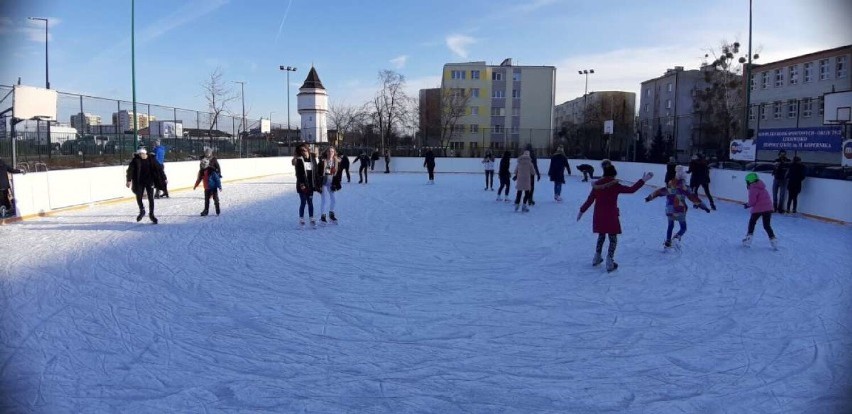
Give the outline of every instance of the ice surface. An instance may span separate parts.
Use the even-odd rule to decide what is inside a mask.
[[[284,176],[224,184],[221,217],[200,217],[202,192],[178,192],[156,203],[160,224],[136,223],[134,201],[98,206],[0,227],[0,324],[0,412],[62,413],[67,412],[481,412],[485,413],[706,412],[850,412],[852,405],[852,287],[849,227],[800,218],[773,216],[773,226],[781,241],[780,251],[772,251],[759,224],[751,249],[741,247],[748,214],[737,204],[722,202],[712,215],[692,209],[682,252],[662,253],[665,230],[664,201],[643,202],[650,189],[621,197],[623,233],[616,256],[621,268],[612,274],[591,266],[595,237],[591,232],[591,213],[574,222],[589,185],[570,177],[561,205],[554,202],[551,182],[537,182],[536,205],[530,213],[514,213],[511,203],[495,202],[496,192],[484,191],[482,175],[438,175],[435,186],[426,185],[426,174],[374,174],[369,185],[345,184],[336,201],[340,226],[297,230],[297,197],[292,179]]]

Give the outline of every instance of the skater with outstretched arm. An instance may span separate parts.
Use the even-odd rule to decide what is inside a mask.
[[[655,191],[646,197],[645,201],[649,202],[658,197],[666,196],[666,215],[668,219],[668,224],[664,248],[668,249],[673,246],[672,234],[675,220],[679,223],[679,231],[674,237],[674,246],[679,248],[679,244],[687,230],[686,215],[688,208],[686,202],[687,197],[696,207],[709,213],[710,209],[703,203],[704,202],[688,189],[685,182],[686,174],[685,170],[683,166],[677,166],[675,178],[666,183],[666,187],[661,188]]]
[[[368,179],[368,171],[371,161],[364,151],[362,151],[353,163],[360,163],[359,168],[359,184],[363,183],[367,185]]]
[[[744,247],[750,247],[751,245],[754,230],[758,219],[762,219],[763,226],[769,238],[773,249],[777,249],[777,240],[771,225],[771,216],[774,210],[773,202],[765,185],[759,178],[758,174],[751,172],[746,175],[745,179],[748,191],[748,202],[743,205],[746,209],[751,209],[751,215],[749,220],[747,234],[743,241]]]
[[[602,178],[596,181],[586,201],[581,207],[577,217],[577,222],[581,219],[583,214],[594,204],[593,223],[593,232],[598,234],[595,254],[592,265],[596,266],[603,262],[602,253],[603,244],[608,235],[609,245],[606,261],[606,270],[610,272],[616,270],[618,265],[614,260],[614,255],[617,245],[617,235],[621,233],[618,205],[618,196],[624,193],[628,194],[637,192],[645,183],[653,177],[652,172],[646,172],[643,177],[632,186],[628,187],[621,184],[616,178],[617,172],[614,166],[606,159],[602,164],[604,173]]]

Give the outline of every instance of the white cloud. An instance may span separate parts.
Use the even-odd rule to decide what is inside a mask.
[[[408,56],[406,55],[401,55],[399,56],[394,58],[389,61],[396,69],[400,69],[404,68],[407,62]]]
[[[467,48],[478,41],[474,38],[466,35],[458,34],[453,34],[446,37],[446,45],[453,53],[462,58],[467,58],[469,53]]]

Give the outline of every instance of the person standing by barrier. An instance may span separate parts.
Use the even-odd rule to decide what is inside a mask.
[[[787,177],[787,188],[789,193],[786,207],[788,213],[797,214],[798,201],[798,197],[802,189],[802,183],[806,176],[806,166],[801,163],[801,157],[795,156],[791,165],[790,165]]]
[[[592,263],[595,267],[603,262],[602,253],[603,244],[608,235],[609,244],[606,262],[606,271],[611,272],[617,269],[618,265],[614,260],[614,256],[617,246],[617,237],[621,232],[618,204],[618,195],[634,193],[653,177],[653,173],[648,172],[632,186],[628,187],[623,185],[616,179],[617,171],[608,159],[601,163],[603,167],[603,178],[595,182],[587,199],[581,207],[577,217],[577,222],[581,219],[583,214],[594,204],[593,224],[593,232],[598,234],[595,255]]]
[[[431,149],[427,149],[424,158],[424,167],[427,168],[428,176],[428,180],[429,178],[428,184],[434,185],[434,172],[436,163],[435,162],[435,158],[434,154]]]
[[[518,156],[513,178],[516,182],[516,194],[514,210],[517,212],[521,207],[523,212],[529,212],[528,206],[530,203],[532,185],[534,173],[534,166],[530,155],[530,151],[525,150],[522,155]]]
[[[390,173],[389,166],[391,159],[390,150],[386,148],[384,155],[385,168],[385,172],[386,174]]]
[[[380,153],[378,149],[375,149],[372,153],[370,159],[371,161],[370,166],[370,170],[373,171],[375,167],[375,162],[379,160],[380,156]]]
[[[0,157],[0,218],[11,214],[14,210],[12,201],[13,199],[11,189],[11,184],[8,174],[26,174],[26,172],[8,165]]]
[[[297,191],[300,197],[299,216],[299,225],[302,229],[305,224],[304,213],[307,205],[311,227],[316,227],[316,222],[314,217],[313,194],[315,190],[315,177],[314,175],[317,170],[317,163],[316,159],[310,152],[308,144],[304,143],[297,148],[297,154],[294,160]]]
[[[787,189],[787,175],[790,163],[788,158],[786,156],[786,151],[782,150],[779,153],[779,157],[774,162],[774,168],[772,173],[773,179],[772,190],[773,208],[776,213],[785,214],[784,207]]]
[[[486,151],[485,155],[481,163],[483,164],[485,173],[485,191],[489,190],[493,191],[494,171],[494,163],[495,161],[490,150]]]
[[[703,154],[699,154],[693,158],[689,165],[689,169],[687,173],[691,174],[690,179],[690,191],[697,196],[699,187],[703,188],[710,204],[711,210],[717,210],[712,196],[709,190],[710,178],[710,170],[706,159]]]
[[[348,156],[344,155],[340,157],[340,159],[341,181],[342,179],[342,173],[345,172],[347,179],[347,183],[351,182],[349,167],[350,169],[350,162]]]
[[[204,195],[204,208],[200,215],[201,216],[207,216],[209,212],[210,199],[212,198],[214,202],[214,206],[216,215],[220,216],[220,208],[219,193],[222,189],[221,184],[221,180],[218,174],[210,165],[209,160],[203,158],[200,162],[200,167],[193,190],[194,190],[198,187],[199,183],[203,183]]]
[[[160,189],[165,188],[166,180],[159,163],[154,158],[149,156],[145,148],[139,148],[128,166],[126,173],[126,187],[131,188],[135,195],[139,209],[139,213],[135,221],[139,222],[146,214],[142,199],[143,196],[147,191],[149,212],[149,219],[153,224],[157,224],[158,220],[155,215],[154,192],[154,187]]]
[[[551,158],[548,174],[549,178],[554,184],[554,197],[555,201],[560,202],[562,201],[561,193],[562,187],[565,182],[564,171],[567,170],[568,174],[571,175],[571,169],[562,147],[560,145]]]
[[[752,172],[746,175],[745,179],[748,191],[748,202],[742,205],[747,209],[751,208],[751,215],[749,221],[747,234],[743,241],[744,247],[750,247],[751,245],[754,230],[758,219],[762,219],[764,229],[769,237],[772,248],[777,250],[778,244],[773,230],[771,227],[771,216],[773,212],[773,205],[764,183],[761,181],[756,173]]]
[[[339,159],[333,146],[329,146],[324,152],[318,163],[316,186],[321,195],[321,216],[320,221],[325,224],[327,220],[326,212],[328,212],[328,219],[333,223],[337,224],[337,219],[334,212],[336,201],[334,193],[342,188],[342,173],[339,169]]]
[[[159,163],[164,173],[164,165],[167,148],[161,144],[161,140],[157,139],[154,141],[154,145],[153,151],[155,160]],[[168,189],[163,187],[162,191],[158,189],[155,194],[155,198],[169,198]]]
[[[498,176],[500,183],[498,190],[498,196],[496,201],[501,201],[501,194],[505,187],[505,202],[510,202],[509,195],[511,174],[510,171],[511,155],[510,151],[505,150],[499,164]]]
[[[353,163],[360,163],[359,168],[359,184],[363,183],[366,184],[368,183],[368,173],[371,161],[364,151],[361,151],[359,155]]]

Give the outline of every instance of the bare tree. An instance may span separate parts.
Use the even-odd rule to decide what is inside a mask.
[[[400,128],[403,121],[406,104],[408,98],[404,90],[405,84],[405,80],[404,76],[396,72],[389,70],[381,70],[378,75],[380,88],[371,103],[373,113],[375,120],[379,127],[381,138],[381,143],[382,151],[390,143],[391,137],[395,128]]]
[[[448,146],[450,139],[459,134],[458,128],[460,119],[467,114],[467,109],[471,94],[462,88],[441,88],[440,105],[440,145],[445,151]]]
[[[220,67],[217,67],[210,75],[206,81],[202,82],[202,86],[211,116],[210,125],[208,129],[208,137],[212,145],[213,137],[213,132],[218,126],[218,119],[223,112],[227,112],[227,107],[228,103],[236,99],[237,95],[227,84],[223,79],[224,75]]]
[[[364,121],[367,116],[365,106],[355,106],[349,105],[343,102],[338,102],[332,101],[329,105],[328,117],[330,124],[338,133],[339,139],[343,139],[348,133],[356,131]]]
[[[705,85],[703,89],[699,88],[695,91],[694,110],[699,131],[702,142],[694,143],[700,145],[707,145],[708,141],[719,148],[727,148],[732,138],[737,136],[742,127],[743,95],[743,64],[746,60],[745,56],[740,56],[740,46],[739,42],[730,43],[723,41],[719,50],[709,50],[702,65]]]

